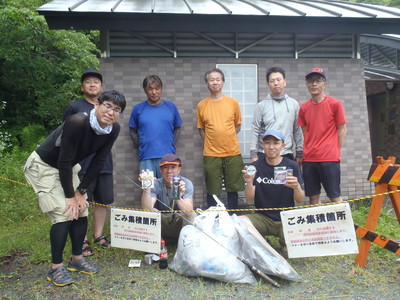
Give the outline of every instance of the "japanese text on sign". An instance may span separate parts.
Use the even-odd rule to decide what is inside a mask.
[[[349,205],[348,203],[342,203],[333,205],[291,210],[281,212],[282,222],[289,258],[302,257],[334,255],[351,254],[358,253],[358,250],[353,222]]]
[[[161,218],[159,212],[148,212],[117,209],[111,209],[111,229],[112,243],[113,247],[118,247],[154,253],[158,253],[159,251],[161,236]]]

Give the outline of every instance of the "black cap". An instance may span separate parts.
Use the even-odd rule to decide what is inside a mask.
[[[316,67],[314,68],[308,72],[307,73],[305,77],[306,79],[310,77],[311,75],[316,74],[322,76],[326,81],[326,76],[324,70],[321,68]]]
[[[85,71],[82,74],[81,78],[81,82],[83,82],[85,79],[86,78],[90,76],[97,77],[102,82],[103,82],[103,78],[101,74],[97,70],[93,69],[89,69]]]

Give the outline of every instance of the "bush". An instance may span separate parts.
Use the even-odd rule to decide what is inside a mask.
[[[43,142],[47,135],[47,131],[45,130],[44,126],[35,124],[31,125],[29,125],[23,128],[21,132],[18,136],[19,142],[20,140],[21,150],[22,150],[30,152],[37,148],[38,144],[39,145]]]
[[[44,248],[48,248],[48,218],[41,213],[38,207],[37,198],[31,186],[26,183],[23,172],[23,168],[27,158],[36,146],[36,142],[43,139],[40,134],[41,128],[36,126],[30,127],[23,131],[22,135],[27,144],[20,147],[16,146],[1,158],[0,171],[0,218],[2,221],[2,229],[0,232],[0,258],[15,251],[20,251],[29,253],[32,261],[39,261],[48,260],[50,251],[48,250],[44,253]],[[29,137],[30,133],[33,136]]]

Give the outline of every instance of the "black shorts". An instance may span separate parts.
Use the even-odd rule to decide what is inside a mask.
[[[328,197],[331,198],[336,198],[341,196],[340,183],[340,162],[303,162],[303,174],[305,190],[305,195],[309,197],[309,196],[318,195],[321,193],[321,184],[322,184]]]
[[[108,205],[114,202],[113,181],[113,176],[110,172],[105,174],[99,174],[88,187],[87,192],[88,201],[93,201],[97,203]],[[83,176],[80,174],[79,176],[81,180]]]

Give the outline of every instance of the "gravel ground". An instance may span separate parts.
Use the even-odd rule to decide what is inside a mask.
[[[144,253],[122,249],[115,249],[107,250],[95,248],[96,254],[90,260],[100,265],[101,271],[93,276],[73,273],[77,283],[64,287],[56,287],[46,280],[49,264],[36,264],[30,263],[28,257],[17,254],[3,259],[0,263],[0,293],[2,300],[11,299],[130,299],[262,299],[270,298],[275,299],[400,299],[400,263],[395,255],[391,258],[380,257],[376,254],[370,254],[366,268],[361,268],[354,265],[354,255],[296,259],[288,260],[291,265],[306,281],[302,282],[291,282],[277,278],[281,287],[277,288],[259,278],[258,284],[254,286],[243,284],[233,284],[220,282],[205,278],[185,277],[180,275],[169,269],[163,270],[159,269],[157,264],[145,265],[143,261],[141,268],[128,268],[129,259],[144,259]],[[170,261],[174,254],[173,248],[170,252]]]

